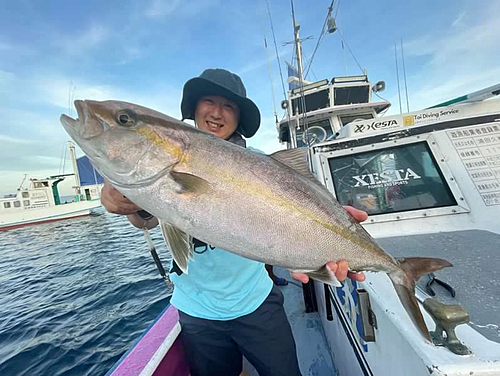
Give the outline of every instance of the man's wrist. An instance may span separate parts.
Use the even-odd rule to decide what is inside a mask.
[[[131,224],[138,228],[143,229],[151,229],[157,226],[158,224],[158,220],[154,216],[149,213],[145,211],[141,210],[132,214],[127,215],[128,220],[132,223]]]
[[[144,210],[140,210],[135,214],[139,215],[140,218],[146,221],[148,221],[155,217],[154,216],[148,212]]]

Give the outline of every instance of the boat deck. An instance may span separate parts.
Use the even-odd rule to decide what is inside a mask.
[[[481,230],[467,230],[465,231],[443,232],[439,233],[394,237],[377,239],[378,243],[388,252],[397,257],[435,257],[442,258],[451,262],[454,267],[446,268],[436,273],[436,277],[452,286],[456,290],[456,295],[453,299],[448,291],[436,283],[431,285],[436,294],[435,298],[446,304],[460,304],[470,314],[470,325],[489,340],[500,343],[500,297],[499,293],[500,289],[500,234]],[[426,285],[429,280],[429,276],[423,276],[417,284],[421,290],[426,291]]]
[[[279,277],[286,278],[289,282],[288,286],[279,286],[284,295],[284,307],[291,325],[292,330],[297,346],[297,350],[300,369],[303,376],[311,376],[332,375],[336,374],[335,368],[325,334],[321,323],[320,314],[326,314],[323,312],[317,312],[305,313],[305,307],[301,283],[291,279],[290,272],[278,267],[274,267],[274,273]],[[258,376],[258,374],[252,366],[245,360],[244,369],[246,371],[245,375]]]

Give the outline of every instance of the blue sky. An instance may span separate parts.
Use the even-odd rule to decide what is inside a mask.
[[[69,99],[118,100],[134,102],[179,118],[182,84],[209,67],[226,68],[240,75],[247,88],[248,95],[260,108],[263,120],[259,134],[248,141],[250,145],[269,153],[279,149],[273,116],[274,107],[271,86],[278,109],[283,93],[265,0],[243,1],[201,0],[87,1],[83,2],[22,0],[3,1],[0,16],[0,109],[2,121],[0,129],[0,193],[11,193],[18,187],[25,173],[30,177],[42,177],[59,172],[66,142],[69,138],[59,123],[60,113],[70,113]],[[399,112],[393,45],[403,39],[410,106],[410,110],[417,110],[500,82],[500,50],[498,46],[498,20],[500,16],[500,1],[395,1],[341,0],[337,11],[337,0],[334,6],[337,23],[346,41],[372,82],[385,80],[387,89],[381,95],[394,104],[388,114]],[[345,74],[359,74],[360,70],[348,51],[342,51],[339,32],[324,37],[314,58],[308,79],[313,81]],[[301,36],[314,38],[303,43],[305,59],[310,59],[323,25],[330,0],[294,0],[296,19],[301,25]],[[286,0],[269,0],[278,49],[283,71],[286,76],[285,60],[291,61],[292,47],[282,45],[293,38],[290,2]],[[72,168],[67,160],[66,172]],[[71,184],[68,180],[64,193]]]

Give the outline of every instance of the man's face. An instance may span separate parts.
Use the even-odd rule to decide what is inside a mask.
[[[209,95],[201,97],[197,104],[195,112],[195,121],[199,129],[206,131],[226,140],[229,139],[232,134],[236,129],[239,123],[240,115],[240,111],[239,107],[236,103],[221,96]]]

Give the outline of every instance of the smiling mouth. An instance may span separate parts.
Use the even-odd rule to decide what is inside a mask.
[[[206,121],[206,123],[208,126],[210,131],[217,131],[223,127],[223,124],[217,123],[210,121]]]

